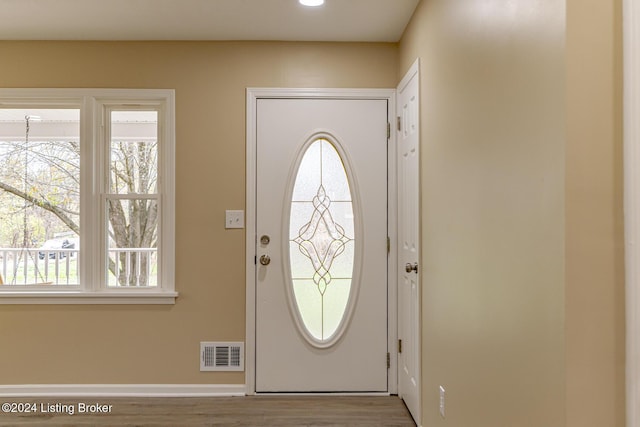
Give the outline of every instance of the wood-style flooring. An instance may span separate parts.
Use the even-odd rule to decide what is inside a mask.
[[[415,426],[411,416],[401,400],[397,397],[321,396],[249,396],[244,397],[194,398],[73,398],[58,399],[36,398],[10,398],[0,399],[0,403],[13,402],[28,403],[36,412],[16,414],[0,411],[0,426],[210,426],[390,426]],[[104,409],[107,413],[78,413],[82,409]],[[89,407],[96,404],[108,406]]]

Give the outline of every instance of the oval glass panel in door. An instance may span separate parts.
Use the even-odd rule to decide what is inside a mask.
[[[293,189],[289,222],[289,254],[294,305],[305,330],[301,331],[315,344],[327,343],[340,335],[339,329],[348,311],[353,280],[355,260],[355,228],[353,198],[343,160],[333,144],[327,138],[320,138],[313,141],[305,151],[299,164]]]

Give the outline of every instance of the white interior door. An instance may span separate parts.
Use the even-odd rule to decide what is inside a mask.
[[[405,402],[416,422],[420,423],[420,303],[419,261],[420,257],[419,211],[420,200],[419,193],[419,70],[417,60],[399,86],[397,91],[398,139],[398,173],[399,177],[398,206],[399,225],[398,230],[399,249],[398,258],[398,334],[400,350],[398,356],[399,393]]]
[[[256,290],[256,392],[383,392],[388,390],[387,359],[387,100],[321,99],[258,99],[256,109]]]

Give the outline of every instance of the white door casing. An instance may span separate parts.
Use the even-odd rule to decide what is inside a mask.
[[[336,101],[335,90],[323,91],[285,90],[290,96],[283,96],[282,90],[253,89],[248,92],[248,120],[255,119],[255,130],[248,123],[247,168],[256,170],[255,179],[249,178],[247,192],[247,254],[250,261],[268,254],[271,262],[266,266],[247,262],[247,392],[394,392],[396,375],[389,375],[392,384],[389,388],[386,363],[388,344],[393,338],[387,332],[387,298],[391,292],[387,285],[387,137],[388,103],[393,101],[392,90],[362,92],[355,90],[340,91]],[[326,342],[315,342],[305,331],[304,323],[295,308],[295,293],[287,291],[289,272],[288,260],[289,240],[288,220],[292,183],[304,152],[318,136],[325,138],[334,146],[347,167],[352,192],[365,193],[364,197],[354,194],[354,212],[356,226],[359,249],[365,252],[362,269],[356,269],[355,281],[360,273],[363,285],[350,295],[356,302],[355,309],[344,317],[344,335],[336,334]],[[257,241],[264,234],[269,235],[270,241],[266,246]],[[375,138],[378,149],[371,150]]]
[[[398,356],[398,368],[399,394],[405,402],[415,421],[420,424],[421,409],[421,377],[420,361],[421,355],[420,320],[420,244],[419,221],[420,215],[419,166],[419,62],[417,59],[399,85],[397,91],[397,113],[398,179],[398,334],[402,349]]]
[[[624,185],[625,255],[626,293],[625,297],[626,311],[626,426],[631,427],[640,427],[640,248],[638,244],[640,236],[640,126],[638,118],[640,114],[640,26],[640,6],[635,0],[623,0],[624,64]]]

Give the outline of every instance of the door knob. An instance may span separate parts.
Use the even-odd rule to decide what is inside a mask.
[[[261,265],[266,266],[270,264],[270,257],[267,255],[262,255],[259,260]]]
[[[405,270],[407,273],[411,273],[412,271],[416,273],[418,272],[418,264],[416,263],[410,264],[412,263],[407,263],[405,266]]]

